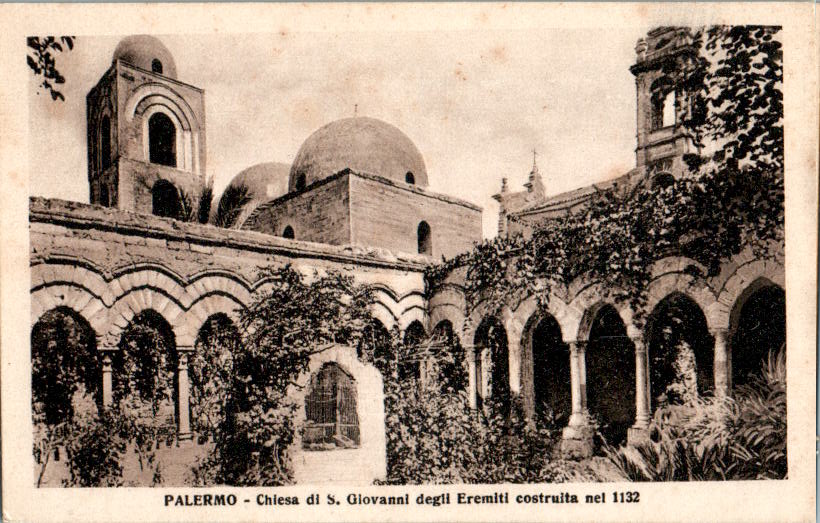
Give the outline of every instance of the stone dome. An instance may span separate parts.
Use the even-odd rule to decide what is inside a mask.
[[[158,38],[148,35],[134,35],[127,37],[120,41],[115,50],[113,56],[113,61],[120,60],[127,62],[135,66],[148,71],[153,71],[154,60],[158,60],[162,68],[161,75],[175,79],[177,76],[176,66],[172,55],[165,45]]]
[[[254,165],[243,170],[231,180],[219,198],[215,200],[212,206],[210,219],[213,224],[216,220],[216,216],[219,206],[228,188],[244,186],[248,188],[248,195],[250,199],[243,207],[233,226],[238,229],[251,214],[260,204],[288,193],[288,180],[290,169],[290,164],[274,162],[267,162]]]
[[[381,176],[400,183],[406,183],[411,176],[415,185],[425,187],[428,181],[424,159],[414,143],[398,128],[381,120],[365,117],[356,117],[337,120],[322,127],[309,136],[298,151],[290,172],[289,191],[298,190],[300,177],[304,176],[304,185],[308,185],[332,175],[347,168]]]
[[[228,186],[239,186],[244,185],[248,187],[249,193],[254,199],[266,200],[284,195],[288,192],[288,184],[290,168],[289,164],[274,162],[267,162],[254,165],[243,170],[232,179]]]

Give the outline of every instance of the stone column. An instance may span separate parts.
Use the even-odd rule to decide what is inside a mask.
[[[636,366],[635,370],[636,384],[636,411],[635,422],[628,432],[628,443],[633,444],[642,443],[648,441],[648,430],[650,418],[650,388],[648,358],[647,348],[642,337],[634,337],[632,340],[635,346],[635,362]]]
[[[193,439],[190,427],[189,385],[188,370],[188,363],[189,355],[194,349],[178,347],[178,374],[177,378],[178,386],[178,440],[181,442]]]
[[[476,372],[476,361],[475,348],[468,350],[468,354],[466,354],[468,366],[468,388],[469,404],[471,409],[477,409],[476,398],[478,383]]]
[[[571,385],[572,411],[569,421],[568,426],[563,429],[561,448],[562,456],[569,458],[584,458],[592,455],[593,447],[593,436],[592,431],[587,422],[586,383],[586,372],[585,357],[586,341],[578,340],[569,343],[570,371]]]
[[[731,369],[729,351],[727,340],[727,329],[721,328],[717,328],[710,331],[714,339],[714,361],[713,365],[714,371],[714,378],[715,394],[719,396],[725,396],[730,394],[731,382]]]
[[[570,351],[571,393],[572,407],[572,413],[569,422],[569,426],[580,426],[585,424],[586,398],[585,354],[586,342],[582,341],[575,341],[569,343]]]
[[[103,408],[109,408],[113,403],[113,385],[112,376],[113,372],[112,357],[112,351],[105,350],[107,351],[102,352],[102,402]]]

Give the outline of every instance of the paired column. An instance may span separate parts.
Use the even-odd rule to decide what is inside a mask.
[[[587,341],[577,340],[569,343],[570,351],[570,368],[572,412],[569,421],[568,426],[563,429],[561,448],[562,455],[567,458],[585,458],[591,456],[593,451],[593,433],[587,422],[588,418],[586,384],[586,364],[585,355]]]
[[[731,353],[728,344],[728,338],[727,329],[721,328],[712,329],[711,333],[714,338],[714,365],[713,363],[715,392],[719,396],[726,396],[730,394],[731,386]]]

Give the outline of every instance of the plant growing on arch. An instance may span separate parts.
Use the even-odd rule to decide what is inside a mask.
[[[265,269],[263,279],[267,281],[267,289],[246,309],[240,312],[238,328],[241,341],[232,345],[232,370],[219,394],[225,398],[224,416],[213,429],[214,450],[191,471],[196,484],[259,485],[282,485],[292,481],[287,450],[293,441],[296,428],[293,420],[297,403],[292,392],[300,375],[308,371],[310,356],[337,344],[356,347],[372,320],[370,313],[373,297],[370,287],[355,283],[351,277],[337,272],[315,273],[308,278],[289,265],[278,269]]]

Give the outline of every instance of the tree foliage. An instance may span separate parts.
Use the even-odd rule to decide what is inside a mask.
[[[469,252],[427,270],[428,291],[432,290],[454,270],[461,267],[466,275],[465,287],[468,310],[484,301],[492,312],[514,297],[533,295],[545,305],[552,291],[565,288],[578,276],[605,284],[615,301],[628,301],[636,313],[636,324],[645,320],[646,295],[653,263],[666,256],[684,256],[697,262],[686,269],[693,275],[715,275],[723,262],[749,247],[762,257],[768,256],[771,245],[783,242],[782,58],[779,44],[774,39],[778,29],[748,26],[718,27],[696,30],[695,41],[700,42],[701,54],[673,78],[677,89],[685,91],[694,106],[682,123],[701,152],[686,157],[692,171],[666,187],[651,187],[644,183],[626,191],[617,189],[595,192],[581,209],[559,219],[549,219],[535,225],[531,237],[515,235],[490,239]]]
[[[226,188],[221,197],[218,204],[214,223],[217,227],[230,228],[234,226],[244,207],[252,200],[249,189],[245,184],[240,185],[230,185]]]
[[[606,450],[607,457],[624,479],[635,481],[663,481],[785,479],[788,471],[786,445],[786,374],[784,345],[779,351],[771,353],[753,383],[740,387],[734,398],[724,397],[691,398],[683,404],[663,407],[656,412],[651,427],[652,440],[643,445]]]
[[[27,37],[27,45],[29,49],[27,56],[27,64],[32,70],[35,77],[43,77],[38,87],[45,89],[51,96],[52,100],[65,100],[64,96],[56,87],[65,83],[65,79],[58,69],[56,63],[55,54],[62,52],[66,49],[70,51],[74,46],[75,36],[63,36],[57,37],[53,36],[39,37]]]
[[[217,397],[224,398],[224,415],[214,430],[214,451],[194,470],[194,480],[201,484],[260,485],[277,485],[289,483],[292,477],[286,449],[293,443],[296,428],[292,422],[297,405],[293,394],[299,386],[298,377],[307,371],[311,355],[338,344],[357,346],[372,319],[369,312],[373,299],[371,289],[365,285],[356,284],[350,276],[330,272],[307,278],[289,266],[278,269],[267,269],[264,277],[269,283],[269,289],[245,310],[241,311],[238,327],[242,342],[233,344],[232,371],[222,384],[215,385]]]

